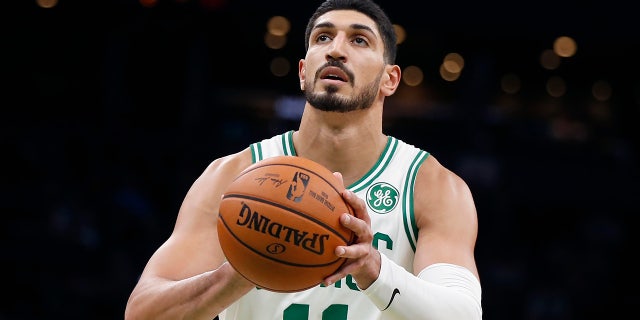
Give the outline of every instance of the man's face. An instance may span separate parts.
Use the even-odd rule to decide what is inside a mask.
[[[350,10],[338,10],[328,12],[318,18],[311,33],[309,47],[304,61],[301,61],[300,70],[301,87],[304,91],[307,100],[313,106],[321,110],[327,111],[346,112],[370,107],[379,94],[380,82],[386,64],[384,60],[384,44],[374,21],[364,14]]]

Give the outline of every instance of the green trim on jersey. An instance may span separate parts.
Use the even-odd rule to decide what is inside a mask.
[[[346,188],[354,192],[360,191],[367,187],[383,172],[390,162],[394,153],[397,148],[398,144],[398,140],[388,135],[388,140],[384,150],[375,165],[360,179]]]
[[[418,170],[423,162],[427,159],[429,153],[425,151],[421,150],[414,159],[408,171],[403,192],[402,206],[403,220],[405,230],[411,246],[415,253],[418,234],[418,229],[415,221],[414,204],[414,193],[415,181],[417,176]]]
[[[294,131],[291,130],[287,132],[280,135],[280,139],[282,144],[283,154],[287,156],[297,156],[294,146],[293,141],[293,135]],[[259,141],[261,142],[251,143],[250,147],[252,155],[252,162],[255,163],[264,159],[262,144],[265,141]]]
[[[258,143],[253,143],[250,145],[251,149],[252,158],[252,162],[255,163],[261,160],[262,160],[263,155],[262,154],[262,147],[259,141]]]
[[[295,148],[293,142],[293,135],[294,131],[290,130],[289,132],[282,134],[282,142],[284,153],[284,155],[289,156],[296,156]]]

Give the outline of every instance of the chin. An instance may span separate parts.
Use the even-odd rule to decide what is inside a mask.
[[[339,87],[334,85],[326,85],[324,89],[325,89],[325,93],[329,95],[334,94],[335,94],[339,91]]]

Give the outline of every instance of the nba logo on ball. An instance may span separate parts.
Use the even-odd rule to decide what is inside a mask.
[[[309,182],[310,176],[304,173],[300,172],[296,172],[289,187],[287,195],[287,199],[291,200],[295,202],[300,202],[303,196]]]

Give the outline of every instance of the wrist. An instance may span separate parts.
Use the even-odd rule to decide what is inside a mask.
[[[246,292],[256,287],[253,283],[248,280],[238,272],[236,270],[229,262],[225,262],[219,267],[219,271],[222,271],[223,279],[227,279],[227,285],[229,289],[237,290],[241,292],[245,291]]]
[[[365,263],[362,271],[356,274],[352,274],[353,277],[357,285],[360,290],[365,290],[371,286],[380,276],[382,260],[381,257],[381,253],[377,250],[373,249],[373,255],[372,253],[373,261]]]

